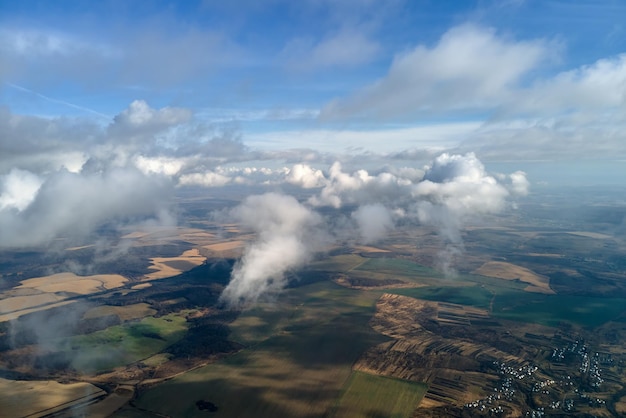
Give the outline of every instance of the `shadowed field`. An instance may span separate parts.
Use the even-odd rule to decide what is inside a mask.
[[[350,377],[346,384],[345,391],[339,400],[336,409],[330,416],[335,417],[379,417],[401,418],[411,416],[422,399],[428,388],[427,384],[418,383],[355,371]]]
[[[13,381],[0,378],[0,416],[9,418],[30,417],[42,417],[68,407],[104,396],[105,392],[92,384],[84,383],[63,384],[53,381]]]
[[[173,416],[205,416],[206,412],[198,409],[196,402],[209,401],[218,407],[213,416],[289,416],[300,417],[325,415],[332,409],[352,371],[352,365],[367,347],[385,340],[368,326],[379,293],[353,291],[325,281],[285,291],[278,303],[262,305],[245,313],[231,324],[233,340],[246,344],[248,348],[222,361],[182,375],[145,392],[137,401],[139,407]],[[177,399],[177,402],[162,402],[164,398]]]

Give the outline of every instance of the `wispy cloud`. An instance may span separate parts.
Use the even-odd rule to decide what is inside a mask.
[[[523,76],[538,65],[548,52],[548,42],[541,40],[517,41],[498,36],[494,30],[472,25],[463,25],[451,29],[443,35],[434,47],[419,45],[410,51],[397,56],[392,63],[386,76],[361,90],[351,97],[338,99],[328,104],[321,113],[321,117],[329,119],[357,117],[375,117],[381,119],[391,119],[458,111],[491,109],[501,103],[520,82]]]

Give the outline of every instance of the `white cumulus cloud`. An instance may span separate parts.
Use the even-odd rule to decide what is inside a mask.
[[[277,292],[285,286],[284,275],[287,271],[301,266],[309,260],[317,249],[316,244],[316,227],[321,223],[321,217],[301,204],[291,196],[275,193],[249,196],[231,212],[232,218],[238,221],[243,227],[256,233],[257,237],[245,250],[243,257],[238,261],[233,270],[230,282],[222,294],[222,300],[232,306],[244,306],[254,302],[263,295]]]

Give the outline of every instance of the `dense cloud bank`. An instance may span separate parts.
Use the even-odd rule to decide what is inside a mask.
[[[362,169],[351,173],[343,171],[339,163],[332,164],[327,174],[304,164],[298,164],[285,172],[284,181],[315,192],[308,200],[302,203],[287,195],[272,193],[248,197],[230,213],[232,219],[247,229],[256,233],[256,238],[247,248],[233,271],[232,280],[222,296],[222,300],[230,305],[240,307],[277,292],[285,286],[284,276],[287,271],[301,267],[328,244],[347,241],[368,244],[385,238],[398,220],[435,227],[442,239],[441,268],[447,273],[454,273],[454,259],[463,252],[460,229],[467,220],[481,215],[501,212],[512,204],[512,199],[527,194],[529,184],[523,172],[494,176],[487,173],[482,163],[472,153],[464,155],[442,154],[418,172],[414,169],[395,170],[395,174],[387,171],[373,175]],[[337,211],[324,211],[325,215],[316,212],[317,208],[326,206]],[[342,208],[355,208],[346,219]]]
[[[146,221],[172,224],[171,208],[176,187],[199,186],[212,189],[244,184],[251,187],[270,186],[277,192],[249,196],[226,216],[229,222],[236,222],[256,236],[234,268],[231,282],[222,296],[223,302],[238,307],[245,306],[263,297],[274,295],[286,285],[285,273],[303,266],[331,243],[346,242],[369,244],[385,238],[399,221],[434,226],[442,239],[442,268],[452,271],[454,258],[463,251],[459,230],[468,218],[503,211],[517,197],[527,194],[529,184],[523,172],[491,175],[474,154],[441,154],[426,165],[416,163],[411,166],[389,166],[373,171],[362,169],[345,170],[338,160],[325,169],[311,163],[298,163],[288,167],[262,168],[228,163],[259,160],[261,154],[250,150],[237,138],[208,132],[169,152],[171,136],[189,120],[189,114],[179,109],[150,109],[144,102],[136,102],[85,142],[69,137],[58,137],[53,129],[36,131],[46,143],[45,132],[52,132],[59,150],[74,151],[54,153],[47,159],[15,143],[11,150],[19,166],[0,172],[0,246],[6,248],[41,245],[63,237],[86,236],[102,225],[121,225]],[[300,189],[300,202],[284,191]],[[13,128],[20,129],[20,116]],[[10,163],[2,158],[5,168]]]
[[[0,183],[0,247],[11,248],[43,245],[59,238],[85,237],[103,225],[118,226],[147,222],[172,224],[176,222],[173,209],[176,188],[193,187],[210,188],[212,194],[225,187],[245,185],[251,190],[270,187],[276,192],[245,197],[239,206],[228,213],[228,222],[235,222],[256,235],[234,268],[231,282],[222,296],[223,301],[234,306],[248,305],[267,295],[273,295],[286,285],[285,274],[304,265],[331,243],[344,242],[369,244],[385,238],[398,222],[435,226],[442,240],[442,268],[452,270],[454,257],[463,252],[459,228],[472,217],[504,211],[516,197],[526,194],[529,184],[524,173],[490,174],[474,153],[456,154],[442,153],[426,164],[404,160],[404,166],[390,165],[375,170],[359,168],[359,158],[353,158],[344,164],[338,160],[326,165],[329,157],[305,151],[286,153],[263,153],[249,149],[234,132],[221,131],[194,120],[190,112],[181,108],[152,109],[144,101],[135,101],[107,125],[83,123],[74,120],[27,117],[0,112],[4,134],[1,138]],[[300,161],[288,167],[276,162],[296,159],[299,154]],[[298,190],[298,200],[286,191]]]
[[[27,171],[14,170],[0,179],[0,247],[24,247],[44,244],[60,237],[80,237],[88,234],[101,225],[113,222],[130,222],[151,217],[155,219],[168,218],[167,211],[170,203],[162,198],[170,194],[172,187],[171,183],[165,179],[147,177],[135,168],[113,168],[103,172],[87,173],[73,173],[63,170],[54,173],[43,179]]]
[[[459,154],[441,153],[428,164],[406,161],[404,166],[387,166],[374,170],[354,168],[346,170],[340,161],[324,164],[329,157],[305,151],[282,154],[260,153],[245,146],[238,136],[193,122],[191,112],[176,108],[151,109],[145,102],[136,101],[105,126],[83,124],[70,120],[47,120],[2,113],[4,133],[0,145],[4,151],[0,160],[0,247],[9,248],[43,245],[59,238],[84,237],[103,225],[116,226],[145,222],[173,224],[176,220],[172,213],[176,188],[191,186],[209,188],[215,193],[221,188],[242,184],[249,188],[272,187],[276,192],[249,196],[227,214],[228,222],[235,222],[256,235],[234,268],[231,282],[222,296],[223,301],[234,306],[248,305],[267,295],[273,295],[285,286],[285,274],[304,265],[331,243],[344,242],[369,244],[384,239],[399,221],[434,226],[442,238],[442,267],[452,270],[454,257],[462,252],[460,229],[465,222],[473,217],[505,210],[515,198],[526,194],[529,184],[524,173],[490,174],[474,153]],[[288,167],[275,162],[295,159],[298,154],[301,161]],[[299,200],[287,194],[287,190],[298,190]],[[349,165],[358,168],[359,158],[353,158]],[[45,152],[32,152],[39,142]],[[265,160],[272,168],[262,167]]]

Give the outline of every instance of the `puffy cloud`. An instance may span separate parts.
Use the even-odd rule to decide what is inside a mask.
[[[118,129],[125,130],[144,129],[148,128],[151,130],[174,125],[186,122],[191,118],[191,113],[188,109],[167,107],[156,110],[152,108],[143,100],[135,100],[130,104],[128,108],[123,111],[115,117],[113,126]]]
[[[352,213],[352,217],[357,223],[361,237],[363,243],[369,244],[385,237],[389,231],[393,228],[394,223],[390,212],[384,205],[376,203],[378,204],[369,204],[361,206],[355,211]]]
[[[311,167],[305,164],[296,164],[287,172],[286,181],[291,184],[307,189],[320,187],[326,184],[326,179],[322,171]]]
[[[12,169],[8,174],[0,177],[0,210],[15,208],[19,211],[26,209],[34,199],[43,181],[37,176],[27,171],[18,169]]]
[[[104,152],[109,152],[112,144],[119,154],[142,152],[153,153],[160,147],[167,144],[169,137],[174,134],[176,128],[191,121],[192,113],[189,109],[166,107],[159,109],[153,109],[144,100],[135,100],[123,111],[114,117],[113,122],[107,127],[106,142],[102,144]]]
[[[422,170],[410,167],[391,169],[372,175],[363,169],[346,174],[339,163],[333,164],[329,171],[326,185],[308,201],[315,206],[329,206],[340,208],[348,204],[359,206],[352,214],[352,218],[356,223],[362,242],[367,243],[384,238],[386,234],[394,225],[394,217],[402,217],[405,222],[417,222],[435,227],[442,239],[444,247],[441,252],[441,268],[452,274],[454,259],[462,253],[463,248],[460,231],[464,223],[473,218],[484,215],[501,212],[509,206],[511,197],[527,195],[529,183],[524,172],[518,171],[509,175],[490,175],[474,153],[459,155],[443,153]]]
[[[231,212],[231,217],[241,223],[242,227],[254,231],[258,237],[246,248],[243,256],[234,267],[231,280],[222,295],[222,301],[236,307],[243,306],[254,302],[263,295],[276,292],[285,286],[284,274],[289,270],[299,267],[309,260],[319,244],[316,228],[321,221],[319,216],[290,196],[274,193],[249,196]]]
[[[132,222],[150,217],[157,218],[166,210],[169,203],[165,197],[172,186],[168,182],[147,177],[137,170],[129,168],[113,168],[103,173],[73,173],[61,171],[49,176],[41,185],[29,204],[20,211],[11,210],[11,206],[0,209],[0,247],[20,247],[44,244],[55,238],[80,236],[89,233],[102,224],[114,222],[119,223]]]
[[[498,213],[504,210],[511,195],[511,191],[518,195],[526,194],[529,184],[523,172],[519,171],[507,176],[498,176],[505,181],[499,182],[495,177],[488,174],[483,165],[472,153],[464,155],[452,155],[444,153],[435,159],[425,172],[424,179],[412,187],[412,195],[418,199],[413,209],[421,223],[435,226],[443,240],[444,247],[439,254],[440,268],[448,275],[455,275],[454,261],[464,251],[460,232],[462,225],[469,219],[485,214]]]
[[[510,180],[510,186],[509,188],[513,195],[523,196],[527,195],[529,190],[530,184],[526,177],[526,173],[522,171],[516,171],[508,176]]]
[[[88,121],[66,118],[57,118],[49,119],[33,116],[27,116],[14,114],[7,108],[0,107],[0,173],[7,172],[14,168],[19,168],[37,173],[65,168],[71,171],[78,171],[87,158],[85,150],[90,148],[102,139],[100,127]]]
[[[498,37],[493,30],[470,25],[464,25],[449,29],[432,49],[421,44],[407,53],[395,58],[386,77],[369,86],[350,98],[332,102],[324,108],[321,114],[322,118],[338,118],[354,116],[401,117],[418,113],[470,109],[489,109],[500,103],[527,72],[536,67],[547,52],[546,44],[541,41],[514,41]]]
[[[151,173],[168,175],[169,176],[173,176],[179,173],[185,164],[185,161],[181,159],[162,157],[146,157],[139,155],[134,160],[135,166],[145,174],[151,174]]]
[[[460,155],[452,155],[445,153],[434,160],[433,164],[426,170],[423,180],[414,186],[412,190],[413,196],[428,200],[435,204],[442,205],[460,217],[468,214],[489,213],[497,212],[503,209],[507,198],[509,194],[508,190],[493,177],[487,174],[484,167],[474,154]],[[521,181],[522,173],[518,172],[516,176],[518,185]]]
[[[406,179],[399,178],[392,174],[387,172],[381,173],[375,176],[370,175],[366,170],[361,169],[351,174],[343,171],[340,162],[335,162],[330,168],[328,176],[328,182],[318,195],[314,196],[308,202],[315,206],[330,206],[338,208],[347,203],[364,203],[386,201],[395,199],[398,195],[402,193],[402,189],[409,185],[410,181]]]
[[[315,206],[330,206],[339,208],[347,204],[367,205],[374,204],[387,204],[391,207],[404,209],[417,202],[429,202],[433,208],[442,207],[460,217],[467,215],[486,213],[494,213],[503,210],[510,195],[526,195],[529,185],[524,172],[519,171],[509,175],[494,176],[487,173],[485,167],[473,153],[458,155],[443,153],[422,170],[408,167],[392,169],[373,175],[362,169],[351,173],[344,172],[340,163],[336,162],[330,167],[326,184],[318,193],[309,199],[309,203]]]
[[[182,186],[191,186],[216,187],[221,187],[231,182],[232,180],[231,178],[221,174],[210,171],[200,173],[183,174],[178,180],[178,184]]]

